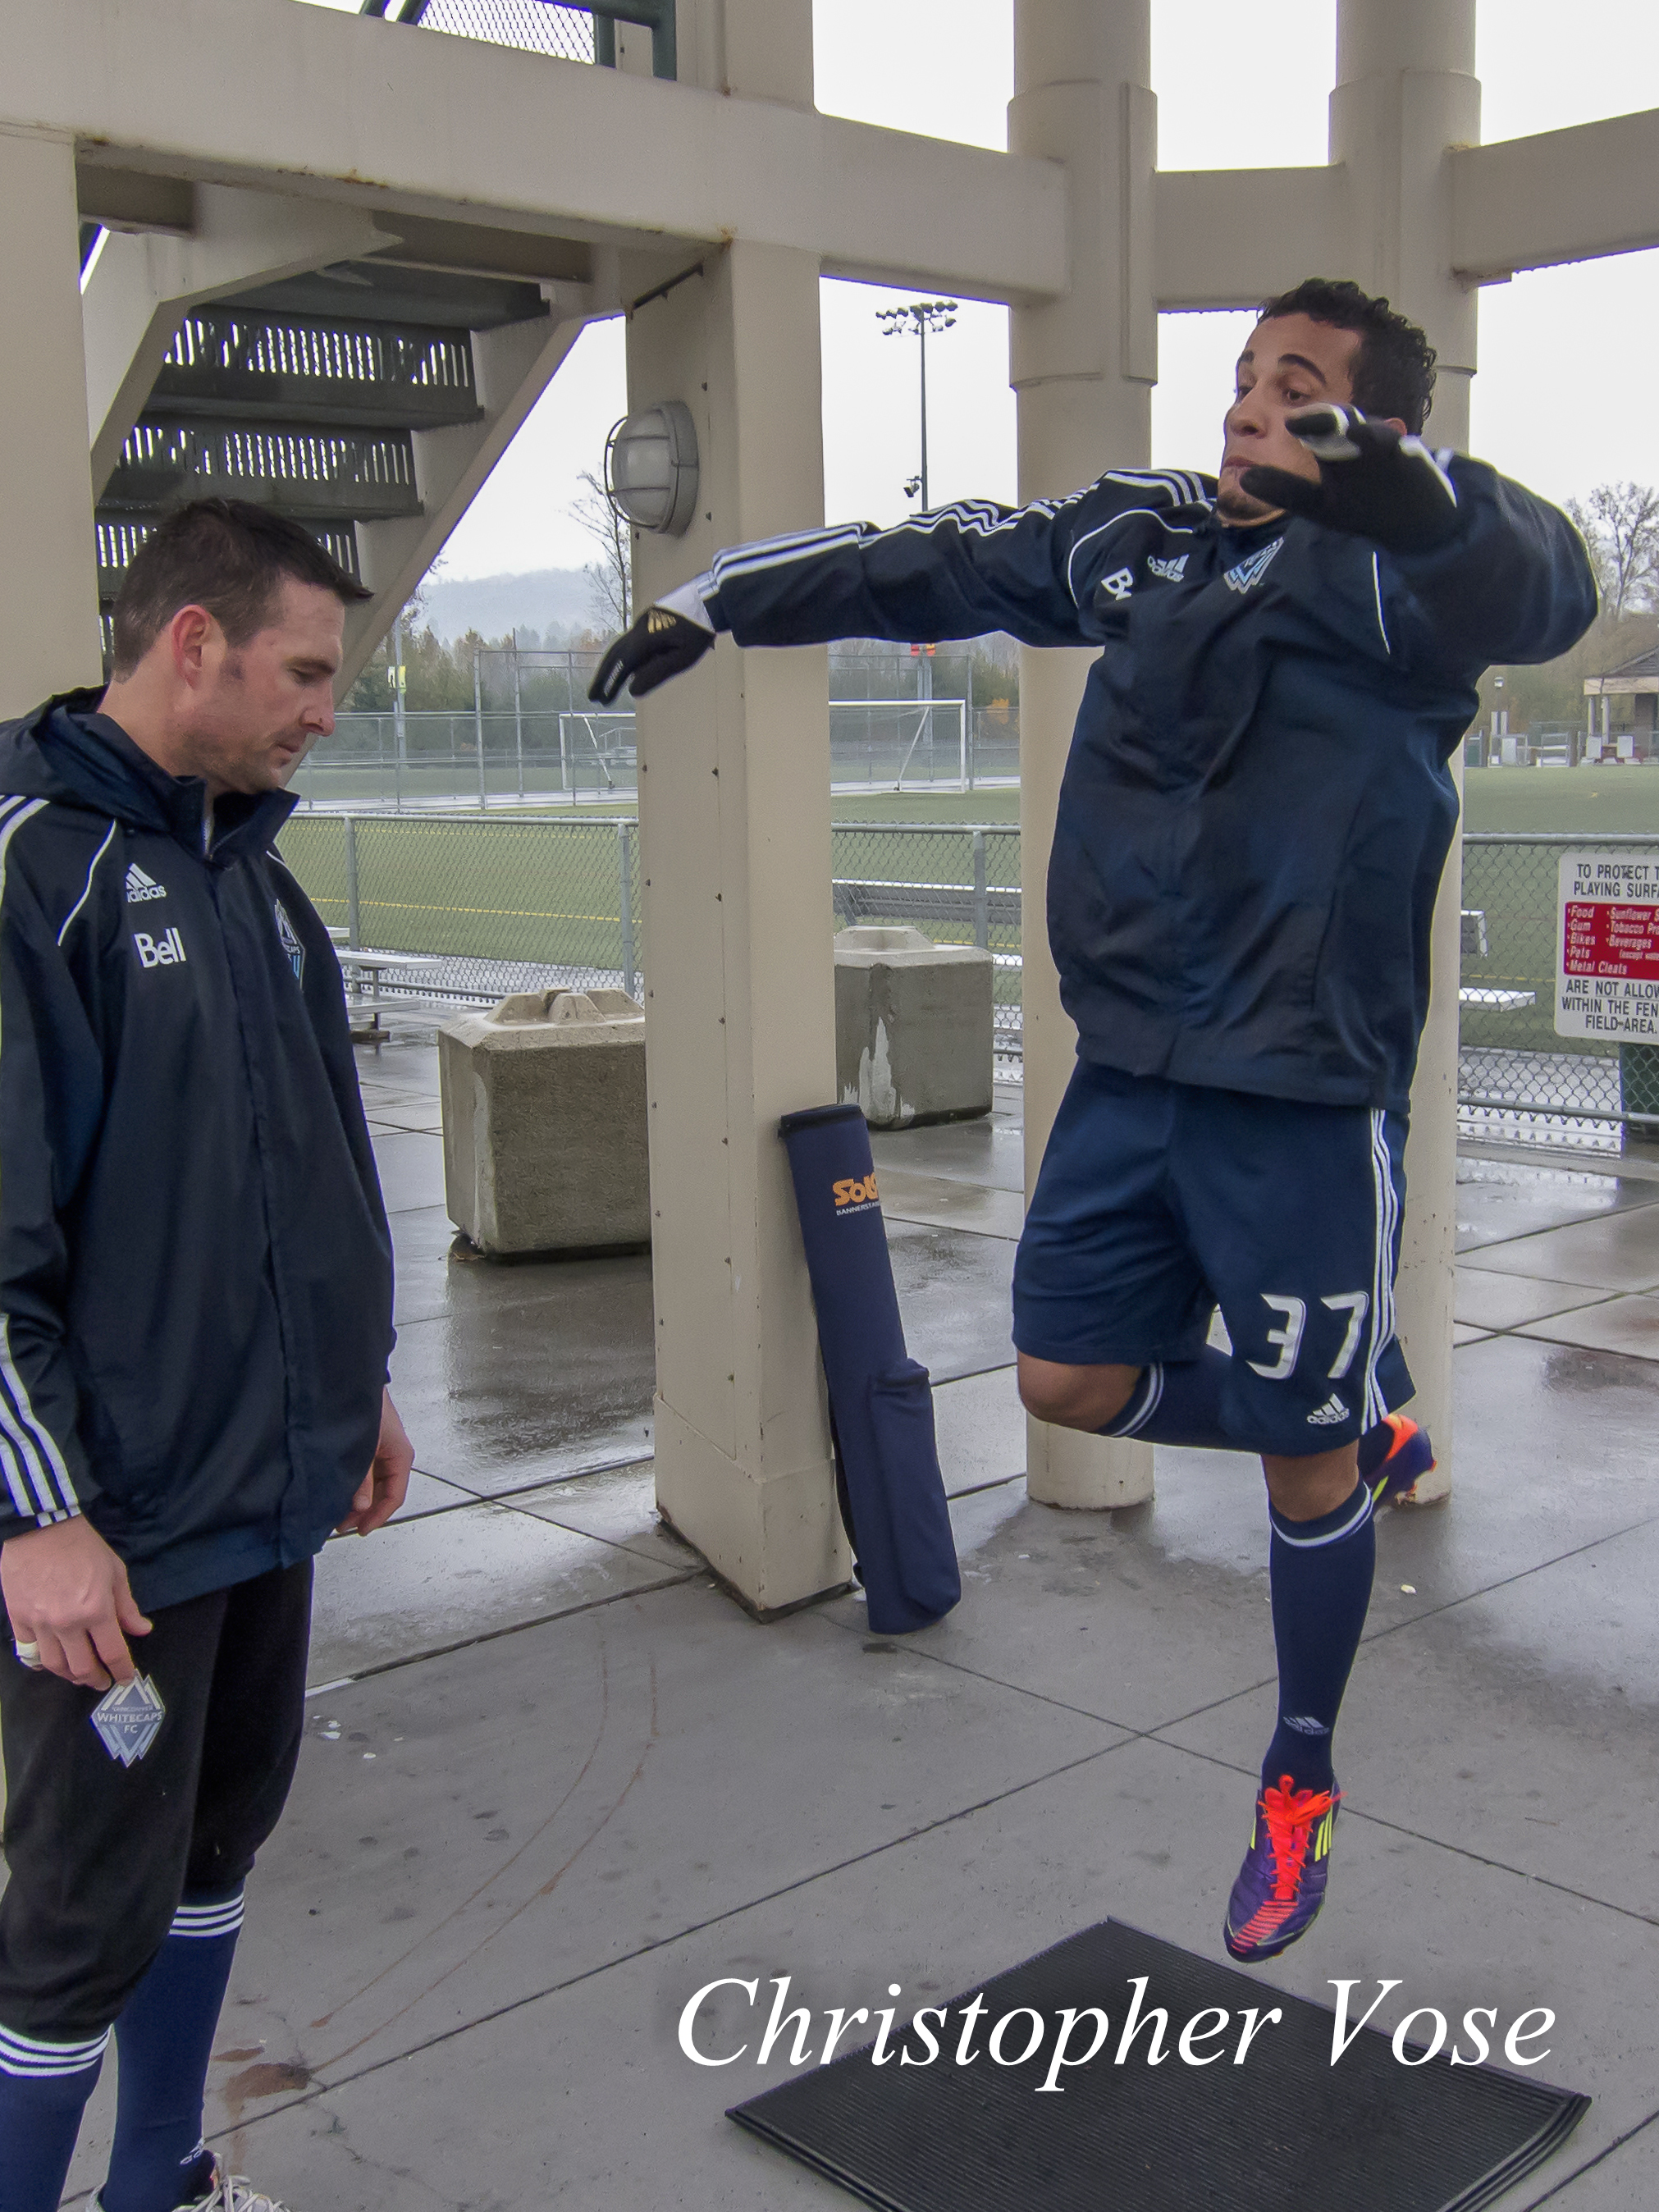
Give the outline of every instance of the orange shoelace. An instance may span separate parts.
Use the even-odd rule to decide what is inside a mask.
[[[1261,1805],[1274,1858],[1274,1902],[1292,1902],[1314,1826],[1331,1810],[1337,1799],[1333,1791],[1296,1790],[1291,1776],[1284,1775],[1277,1790],[1270,1785],[1262,1791]]]

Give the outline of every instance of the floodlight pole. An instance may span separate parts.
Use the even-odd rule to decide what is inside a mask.
[[[876,311],[886,335],[901,333],[908,321],[915,329],[920,343],[920,404],[921,465],[919,483],[921,513],[928,512],[930,505],[927,430],[927,401],[926,341],[929,328],[945,329],[953,326],[957,303],[951,301],[914,301],[899,308]],[[932,667],[930,656],[925,652],[919,653],[918,697],[927,703],[917,729],[927,726],[931,744]]]

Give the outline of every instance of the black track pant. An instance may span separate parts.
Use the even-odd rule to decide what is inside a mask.
[[[302,1732],[312,1573],[310,1560],[154,1613],[152,1633],[129,1640],[137,1668],[153,1680],[167,1714],[146,1754],[127,1767],[106,1750],[88,1718],[100,1696],[15,1660],[9,1626],[0,1644],[0,1716],[8,1791],[3,1842],[10,1880],[0,1903],[0,2027],[51,2041],[78,2042],[98,2035],[116,2019],[167,1936],[181,1896],[223,1894],[237,1888],[280,1816],[293,1776]]]

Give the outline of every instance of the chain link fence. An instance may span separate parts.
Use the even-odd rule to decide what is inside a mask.
[[[294,816],[281,835],[280,849],[325,920],[342,937],[342,956],[354,997],[368,1002],[493,1001],[512,991],[608,985],[637,994],[641,968],[637,918],[641,911],[637,825],[634,818],[564,820],[535,817],[301,814]]]
[[[1563,851],[1609,848],[1659,860],[1659,839],[1626,834],[1468,833],[1463,839],[1462,931],[1459,1088],[1460,1120],[1466,1133],[1496,1139],[1613,1145],[1625,1126],[1638,1135],[1659,1137],[1659,1047],[1558,1036],[1555,1030],[1559,921],[1559,865]]]
[[[410,810],[586,804],[635,797],[638,785],[633,711],[599,711],[585,699],[586,678],[540,673],[535,690],[526,678],[520,701],[449,711],[410,710],[400,720],[394,712],[340,714],[332,733],[307,756],[290,786],[305,808]],[[839,792],[963,790],[1017,785],[1019,770],[1018,716],[944,699],[832,700],[830,710],[831,783]]]
[[[283,832],[282,850],[326,921],[337,930],[354,993],[384,1003],[492,1001],[511,990],[608,985],[637,994],[648,961],[642,931],[637,824],[633,817],[565,818],[546,814],[359,813],[298,812]],[[1659,838],[1474,834],[1464,838],[1459,1108],[1464,1133],[1492,1139],[1617,1146],[1622,1129],[1659,1139],[1659,1047],[1560,1037],[1554,1033],[1559,857],[1564,848],[1614,845],[1659,858]],[[1021,1073],[1022,922],[1020,831],[1012,825],[840,824],[831,833],[834,926],[911,926],[938,944],[975,945],[993,954],[998,1073]]]

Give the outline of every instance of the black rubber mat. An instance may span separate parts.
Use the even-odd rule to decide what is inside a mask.
[[[884,2065],[872,2065],[867,2044],[732,2108],[729,2117],[885,2212],[1279,2212],[1298,2202],[1323,2212],[1476,2212],[1547,2156],[1571,2134],[1590,2100],[1492,2066],[1450,2065],[1449,2047],[1426,2063],[1401,2064],[1377,2028],[1361,2030],[1333,2066],[1333,2011],[1109,1920],[988,1982],[972,2063],[954,2063],[970,1992],[950,2004],[934,2063],[901,2066],[898,2053],[926,2054],[913,2032],[892,2036]],[[1065,2008],[1105,2010],[1111,2030],[1097,2060],[1063,2072],[1064,2094],[1042,2094]],[[986,2044],[995,2022],[1018,2008],[1033,2008],[1047,2027],[1035,2057],[1021,2066],[993,2064]],[[1152,2033],[1143,2025],[1123,2064],[1115,2063],[1136,1978],[1147,1978],[1139,2014],[1161,2007],[1169,2015],[1161,2063],[1146,2063]],[[1228,2014],[1224,2030],[1211,2017],[1193,2033],[1190,2053],[1218,2063],[1184,2064],[1176,2041],[1184,2026],[1211,2008]],[[1283,2021],[1259,2027],[1237,2064],[1243,2012],[1279,2008]],[[999,2046],[1006,2057],[1023,2051],[1034,2023],[1015,2021]],[[1094,2029],[1083,2023],[1067,2047],[1079,2056]],[[1375,1981],[1352,1993],[1358,2014],[1377,1992]]]

